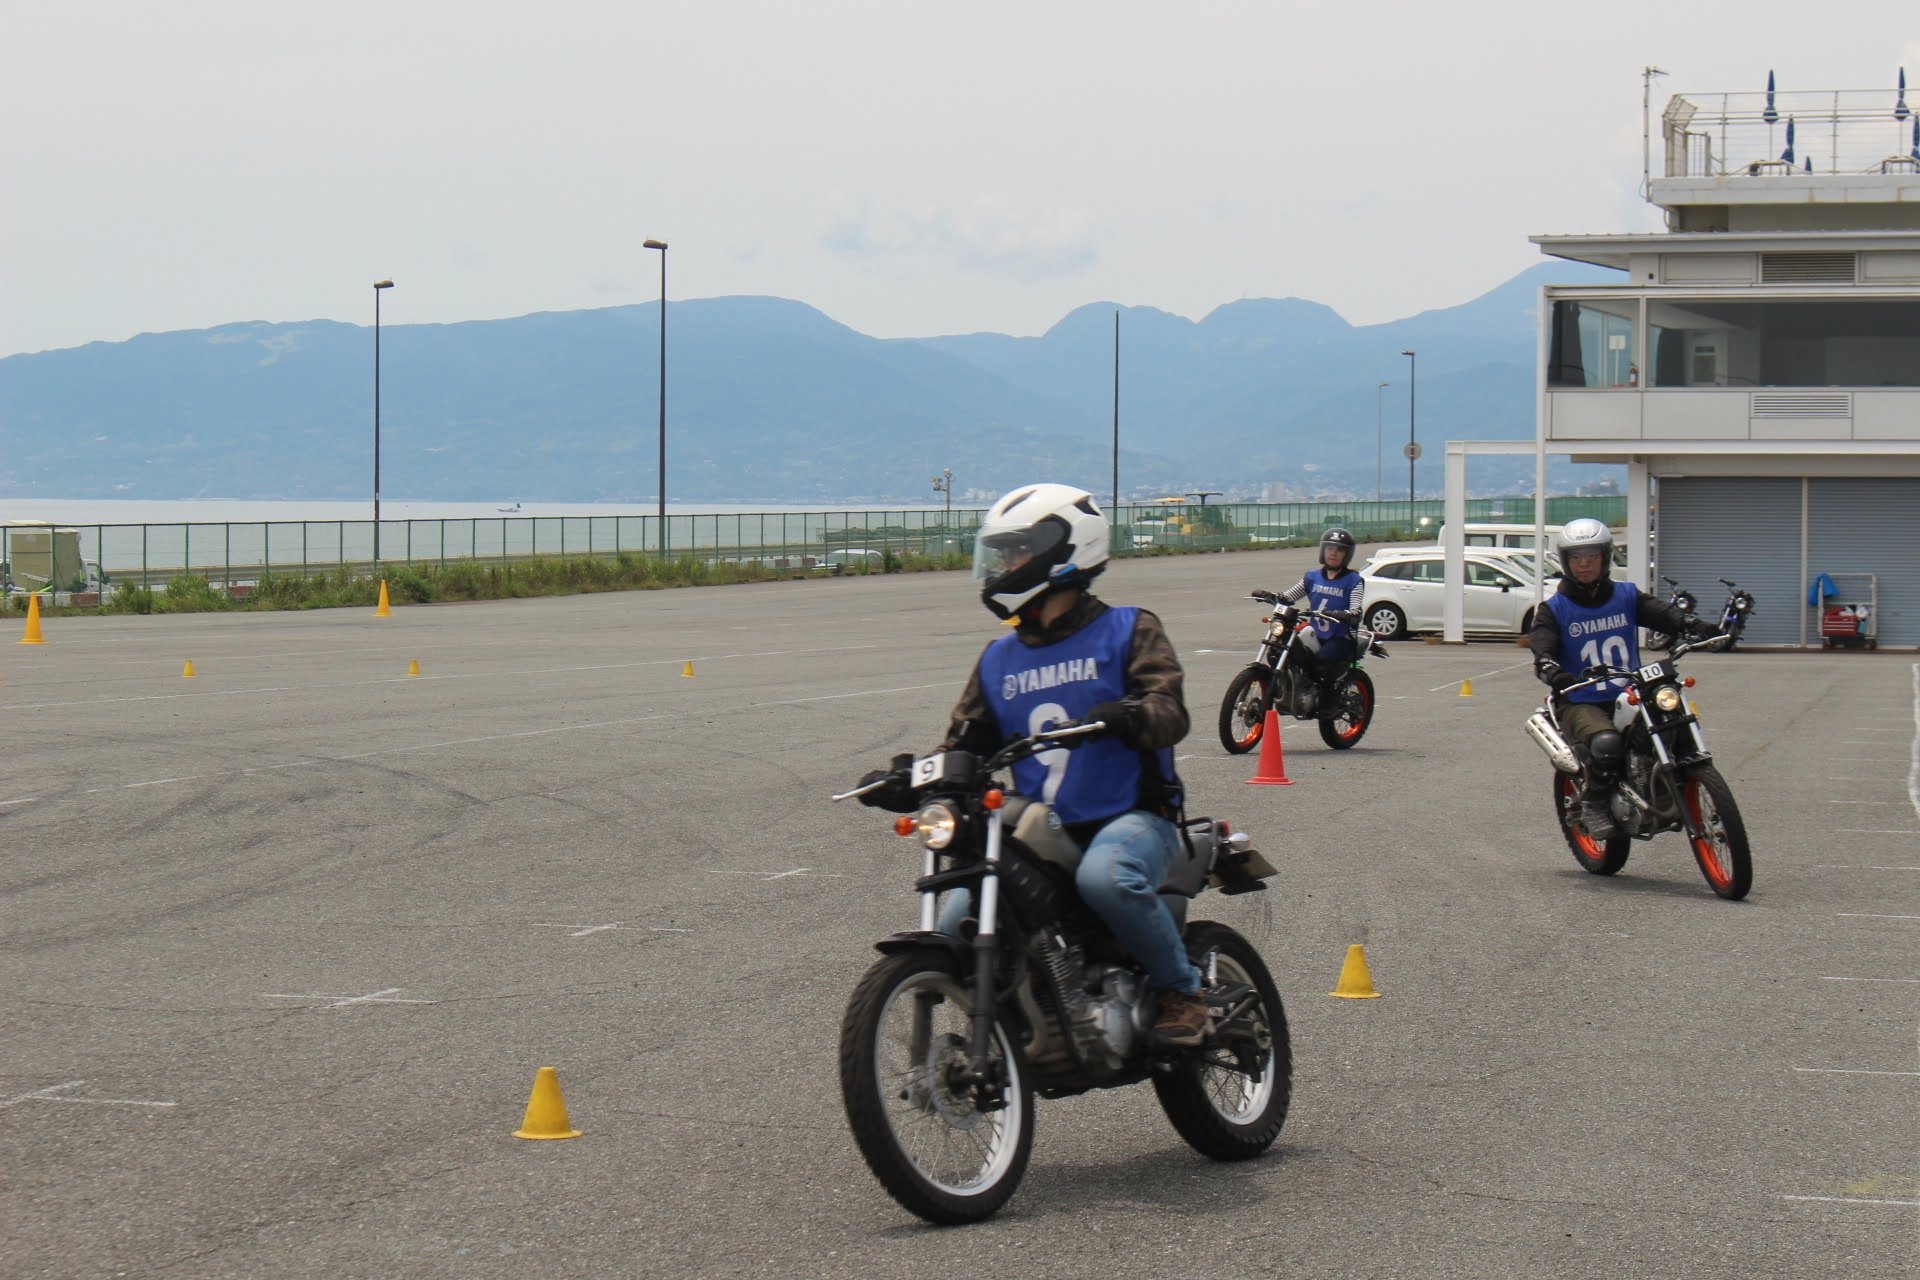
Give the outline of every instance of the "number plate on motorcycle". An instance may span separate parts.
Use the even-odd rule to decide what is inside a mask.
[[[942,779],[946,771],[946,753],[941,753],[915,760],[911,771],[911,785],[915,788],[920,788]]]
[[[1644,666],[1636,672],[1637,679],[1643,683],[1655,683],[1665,675],[1665,662],[1660,662]]]

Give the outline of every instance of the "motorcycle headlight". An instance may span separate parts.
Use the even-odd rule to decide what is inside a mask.
[[[1734,607],[1738,612],[1745,612],[1749,610],[1751,606],[1750,601],[1740,600],[1736,600]]]
[[[1663,712],[1670,713],[1677,711],[1682,703],[1682,696],[1679,690],[1673,685],[1662,685],[1654,693],[1653,700],[1657,709]]]
[[[946,848],[953,840],[959,826],[959,816],[949,805],[936,802],[923,807],[914,819],[917,834],[922,843],[929,849],[940,850]]]

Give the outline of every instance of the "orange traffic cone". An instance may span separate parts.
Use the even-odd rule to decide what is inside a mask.
[[[1293,781],[1285,775],[1280,726],[1276,709],[1268,708],[1262,734],[1260,755],[1255,775],[1245,781],[1251,785],[1292,785]]]
[[[374,616],[383,617],[391,617],[391,612],[388,585],[386,580],[381,579],[379,587],[378,601]]]
[[[29,594],[28,612],[24,633],[18,644],[46,644],[42,631],[38,593]]]

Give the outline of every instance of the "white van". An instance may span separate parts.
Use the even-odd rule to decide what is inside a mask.
[[[1466,547],[1513,548],[1530,549],[1534,546],[1535,528],[1532,524],[1490,523],[1468,523],[1463,526]],[[1614,528],[1615,540],[1614,560],[1616,565],[1622,567],[1626,566],[1626,550],[1623,539],[1624,529]],[[1546,555],[1551,558],[1555,552],[1555,538],[1564,526],[1557,524],[1547,524],[1544,530]],[[1444,543],[1444,523],[1437,538]]]

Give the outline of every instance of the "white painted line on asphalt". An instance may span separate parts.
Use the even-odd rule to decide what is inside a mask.
[[[1905,828],[1903,829],[1838,829],[1839,833],[1854,834],[1899,834],[1920,835],[1920,828]]]
[[[1894,805],[1900,803],[1896,801],[1854,800],[1827,800],[1828,804],[1855,805]]]
[[[1920,1206],[1920,1199],[1875,1199],[1844,1196],[1840,1197],[1822,1196],[1782,1195],[1778,1198],[1790,1201],[1840,1203],[1887,1206]]]
[[[740,871],[708,869],[708,874],[750,876],[769,881],[799,876],[814,876],[828,878],[843,878],[839,873],[825,873],[806,868],[800,867],[775,872],[757,871]]]
[[[178,1104],[171,1101],[160,1101],[92,1098],[78,1098],[59,1096],[66,1090],[80,1087],[88,1083],[83,1080],[76,1080],[0,1100],[0,1108],[10,1107],[20,1102],[33,1101],[149,1107],[172,1107]]]
[[[1531,659],[1487,671],[1473,674],[1463,680],[1482,679],[1489,676],[1503,673],[1531,665]],[[1437,692],[1448,689],[1454,689],[1460,687],[1462,680],[1455,680],[1428,690],[1428,692]]]
[[[127,784],[121,789],[130,789],[199,779],[206,775],[190,775],[192,776],[174,777]]]
[[[1849,864],[1816,864],[1814,869],[1841,869],[1887,871],[1920,871],[1920,866],[1884,866]]]
[[[1831,981],[1866,982],[1881,982],[1911,984],[1920,984],[1920,978],[1891,978],[1867,977],[1821,976],[1820,980]]]
[[[19,798],[0,801],[0,807],[11,805],[20,804],[31,803],[35,801],[38,797],[23,797]]]
[[[328,1002],[311,1007],[332,1009],[364,1004],[386,1004],[409,1003],[431,1004],[437,1001],[422,999],[400,998],[392,995],[402,988],[389,988],[358,996],[341,996],[314,994],[290,994],[266,993],[262,998],[309,1000]]]
[[[1880,1076],[1909,1077],[1920,1077],[1920,1071],[1896,1071],[1861,1069],[1813,1068],[1796,1067],[1791,1069],[1797,1073],[1822,1074],[1858,1074]]]
[[[654,932],[691,932],[691,929],[653,926],[635,926],[625,921],[606,924],[590,925],[551,923],[537,923],[532,927],[547,927],[574,930],[569,936],[578,938],[606,930],[636,930]]]

